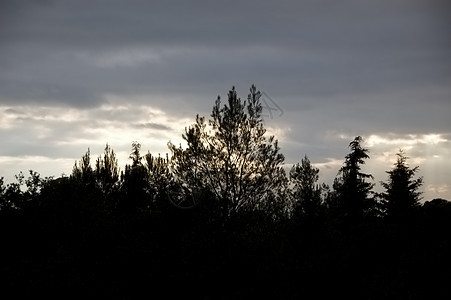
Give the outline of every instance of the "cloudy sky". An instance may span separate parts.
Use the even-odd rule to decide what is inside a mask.
[[[288,167],[306,154],[321,170],[321,180],[330,184],[348,152],[348,144],[357,134],[362,136],[371,156],[364,169],[375,176],[375,184],[388,179],[385,171],[391,169],[399,148],[406,150],[411,166],[421,166],[419,175],[424,176],[424,200],[440,197],[451,199],[451,6],[447,0],[369,0],[215,1],[97,1],[6,0],[0,3],[0,174],[11,183],[14,174],[32,169],[45,176],[70,174],[74,162],[90,148],[94,160],[108,142],[117,153],[123,170],[133,141],[141,142],[144,152],[168,153],[167,142],[180,143],[184,128],[193,122],[196,114],[208,116],[218,94],[225,100],[228,91],[235,85],[241,99],[245,99],[252,84],[264,93],[265,126],[278,139]]]

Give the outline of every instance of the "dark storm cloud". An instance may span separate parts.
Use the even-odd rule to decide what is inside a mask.
[[[449,24],[445,3],[434,1],[399,1],[379,3],[364,1],[327,2],[323,1],[241,1],[218,4],[208,1],[7,1],[2,17],[1,37],[4,42],[0,48],[2,69],[0,90],[3,101],[52,101],[84,106],[103,101],[102,95],[106,93],[138,93],[161,92],[196,93],[204,95],[202,87],[211,87],[205,90],[221,93],[234,83],[243,84],[259,83],[279,96],[320,96],[327,104],[329,95],[362,94],[419,84],[449,82],[451,72],[448,64],[443,64],[449,57]],[[138,59],[136,51],[153,51],[157,56],[155,60]]]

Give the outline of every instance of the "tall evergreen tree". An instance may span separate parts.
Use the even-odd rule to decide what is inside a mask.
[[[176,178],[182,182],[184,187],[188,193],[194,194],[196,190],[204,189],[210,192],[218,202],[220,209],[225,217],[230,216],[240,211],[263,210],[270,214],[274,214],[281,211],[284,206],[280,191],[285,189],[286,183],[286,177],[282,165],[285,157],[280,153],[278,143],[273,136],[267,137],[262,118],[262,105],[260,101],[261,94],[253,85],[246,101],[241,101],[234,87],[228,94],[228,103],[222,106],[219,95],[212,111],[211,118],[207,124],[204,117],[196,116],[196,123],[186,129],[183,138],[189,146],[185,149],[169,144],[172,154],[172,168]]]
[[[369,157],[369,150],[360,146],[363,141],[362,137],[358,136],[348,145],[351,151],[345,158],[344,164],[339,171],[339,176],[335,179],[333,187],[335,195],[333,198],[335,208],[338,209],[338,213],[344,217],[352,221],[360,220],[363,216],[372,211],[375,207],[375,202],[371,194],[374,184],[366,181],[368,179],[373,179],[372,175],[361,172],[361,167]]]
[[[306,154],[302,161],[292,166],[289,174],[290,178],[290,182],[292,185],[292,195],[294,202],[294,211],[293,212],[295,216],[302,216],[313,217],[318,215],[321,211],[322,199],[321,200],[322,187],[317,183],[319,179],[319,169],[312,166],[309,159]]]
[[[408,212],[408,210],[418,206],[421,199],[421,193],[418,189],[422,186],[423,180],[422,176],[414,180],[414,177],[420,167],[410,168],[407,162],[408,157],[407,157],[402,149],[397,154],[397,160],[392,170],[385,172],[389,175],[388,182],[381,182],[381,185],[385,188],[385,192],[380,194],[382,198],[382,204],[384,211],[387,216],[396,217]]]

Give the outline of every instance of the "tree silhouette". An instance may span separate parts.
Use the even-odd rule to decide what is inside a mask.
[[[118,187],[119,183],[119,172],[118,161],[115,153],[107,143],[105,148],[103,157],[100,156],[96,161],[95,171],[94,172],[97,186],[104,195],[107,196],[111,193]]]
[[[38,172],[31,170],[29,170],[29,176],[26,178],[24,174],[21,172],[15,176],[16,182],[13,182],[7,185],[5,185],[3,176],[0,179],[0,211],[7,212],[5,211],[18,210],[23,208],[23,207],[36,200],[40,194],[41,190],[48,182],[52,180],[52,177],[42,178]]]
[[[319,215],[321,210],[322,202],[321,194],[324,189],[317,183],[319,179],[319,169],[312,166],[309,159],[306,154],[305,157],[301,159],[301,162],[294,165],[292,167],[289,174],[290,178],[290,183],[293,185],[292,190],[292,195],[294,202],[294,216],[301,216],[314,217]]]
[[[127,213],[134,212],[150,212],[150,191],[147,179],[147,171],[142,162],[143,157],[140,155],[141,145],[137,142],[132,142],[132,151],[129,156],[132,161],[132,165],[125,165],[125,171],[121,174],[122,186],[122,191],[125,197],[121,199],[120,210]]]
[[[186,129],[183,138],[189,146],[185,149],[169,144],[172,154],[172,168],[176,178],[182,181],[184,188],[194,195],[196,191],[205,189],[213,194],[224,216],[228,217],[241,211],[264,210],[271,214],[279,213],[283,208],[281,195],[286,186],[286,177],[282,165],[285,157],[279,152],[278,142],[273,136],[267,137],[262,118],[262,106],[259,99],[261,94],[253,85],[246,101],[242,101],[238,97],[234,87],[228,92],[228,103],[222,106],[219,95],[212,111],[211,118],[207,124],[204,117],[196,116],[196,123]]]
[[[82,156],[81,160],[80,160],[77,165],[77,160],[74,164],[73,171],[72,169],[71,179],[86,184],[94,184],[94,174],[90,161],[90,149],[88,148],[87,152]]]
[[[144,166],[146,170],[147,178],[148,185],[151,196],[152,203],[158,207],[151,207],[154,209],[161,210],[165,206],[167,206],[167,199],[169,193],[178,187],[176,187],[174,185],[173,175],[170,169],[170,161],[168,155],[164,158],[159,155],[154,157],[151,153],[147,153],[144,157],[145,162]]]
[[[7,186],[6,186],[4,181],[4,177],[0,177],[0,212],[1,212],[9,207],[5,193]]]
[[[96,188],[99,193],[105,210],[111,212],[115,210],[118,204],[118,196],[120,189],[120,179],[118,161],[115,153],[113,149],[106,143],[103,156],[99,156],[96,161],[94,173],[94,177]]]
[[[24,176],[21,171],[18,175],[14,175],[17,181],[6,185],[5,186],[3,177],[1,178],[0,183],[0,192],[1,190],[0,199],[0,211],[3,213],[7,213],[13,210],[19,209],[21,207],[23,200],[23,193],[21,187],[24,183]]]
[[[361,172],[361,165],[365,163],[365,160],[369,158],[368,154],[369,150],[360,146],[363,141],[362,137],[358,136],[348,145],[351,151],[345,158],[344,164],[339,171],[339,175],[334,181],[333,187],[334,191],[334,195],[331,200],[335,202],[331,205],[339,214],[353,222],[360,220],[364,215],[371,212],[371,210],[375,208],[375,201],[370,195],[374,184],[366,181],[366,179],[373,179],[372,175]]]
[[[418,206],[421,198],[421,193],[419,189],[422,185],[423,181],[422,177],[415,179],[413,178],[418,171],[418,166],[410,168],[407,163],[408,158],[402,149],[397,154],[397,160],[392,170],[385,172],[389,175],[388,182],[381,182],[381,185],[385,188],[385,192],[380,194],[382,198],[382,206],[386,215],[392,217],[398,217],[406,213],[411,209]]]
[[[201,298],[210,299],[273,298],[296,299],[311,293],[321,298],[345,296],[365,299],[410,298],[414,299],[435,298],[450,293],[451,267],[451,202],[440,198],[420,204],[422,178],[416,178],[418,167],[410,168],[403,150],[399,152],[393,169],[387,172],[389,180],[381,183],[386,192],[377,195],[386,217],[372,216],[376,208],[370,180],[372,176],[362,171],[362,166],[369,157],[369,151],[362,146],[363,140],[359,135],[349,145],[349,151],[330,191],[327,186],[318,184],[320,170],[312,165],[307,155],[291,168],[288,180],[282,167],[284,158],[274,137],[268,135],[263,125],[260,93],[253,85],[246,101],[241,101],[233,87],[229,92],[227,104],[223,104],[218,96],[209,120],[199,116],[183,135],[188,147],[169,145],[173,157],[141,153],[141,144],[132,142],[129,164],[120,172],[115,152],[108,144],[91,167],[90,148],[74,165],[71,175],[58,178],[43,178],[35,171],[17,174],[14,182],[8,184],[0,177],[0,276],[2,290],[6,295],[9,289],[16,297],[23,290],[49,295],[72,291],[103,295],[109,290],[114,298],[134,298],[131,293],[157,295],[164,293],[169,298]],[[167,290],[167,282],[174,283],[174,289]]]

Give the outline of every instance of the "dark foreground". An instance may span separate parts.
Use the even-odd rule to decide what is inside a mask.
[[[451,207],[449,203],[437,200],[422,206],[416,211],[397,220],[374,218],[353,225],[323,217],[295,220],[269,220],[256,213],[237,216],[224,223],[213,219],[202,206],[189,210],[182,210],[171,207],[152,215],[137,212],[107,215],[90,207],[38,206],[18,211],[3,212],[0,219],[1,240],[0,279],[2,290],[19,295],[26,293],[62,298],[97,296],[121,299],[146,298],[165,298],[178,296],[193,297],[197,299],[229,299],[261,297],[279,299],[330,297],[349,297],[363,299],[431,299],[450,294],[451,270]]]

